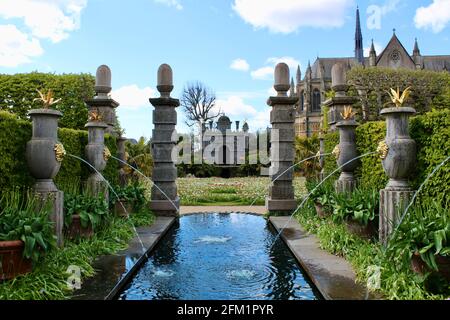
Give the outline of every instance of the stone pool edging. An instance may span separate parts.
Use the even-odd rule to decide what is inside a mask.
[[[75,291],[71,299],[74,300],[113,300],[117,295],[136,273],[147,259],[147,255],[152,251],[162,238],[172,226],[177,219],[173,217],[157,216],[153,224],[149,226],[140,227],[136,228],[139,237],[135,236],[129,243],[128,248],[112,255],[101,256],[96,259],[93,266],[96,271],[94,276],[85,280],[80,290]],[[145,249],[145,253],[142,252],[142,247],[139,236]]]
[[[316,236],[312,234],[308,234],[296,220],[285,216],[277,217],[273,216],[268,219],[272,225],[278,232],[285,227],[280,236],[286,244],[311,280],[322,295],[327,300],[370,300],[379,299],[379,297],[369,292],[366,286],[356,282],[356,275],[350,263],[343,258],[331,254],[320,248],[319,241]]]

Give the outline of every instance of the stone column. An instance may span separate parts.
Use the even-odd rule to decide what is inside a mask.
[[[266,208],[271,213],[292,213],[296,208],[297,204],[294,196],[293,179],[293,168],[279,177],[283,172],[293,165],[294,159],[294,146],[295,130],[294,126],[295,118],[295,112],[294,105],[298,102],[298,97],[288,97],[287,93],[290,88],[289,79],[289,67],[284,63],[279,63],[275,69],[275,83],[274,88],[277,92],[277,96],[269,97],[267,104],[272,107],[270,118],[272,126],[271,133],[271,158],[270,177],[273,182],[270,187],[269,196],[266,200]],[[277,181],[273,181],[278,177]]]
[[[410,107],[394,107],[392,108],[386,108],[381,111],[381,115],[386,116],[387,133],[385,141],[381,141],[378,148],[384,169],[389,178],[389,181],[385,189],[380,190],[380,203],[379,238],[384,245],[397,225],[400,218],[415,193],[409,185],[408,178],[416,163],[416,146],[415,141],[410,138],[408,124],[408,117],[415,114],[415,110]]]
[[[180,104],[178,99],[171,98],[170,94],[173,89],[173,78],[171,66],[164,64],[158,68],[158,82],[157,89],[160,93],[160,97],[150,99],[150,102],[155,108],[153,112],[153,122],[154,126],[152,144],[152,150],[154,165],[152,175],[153,183],[150,208],[158,215],[164,215],[177,216],[179,213],[179,200],[176,183],[177,175],[177,170],[175,166],[175,160],[172,155],[176,144],[176,134],[175,127],[177,123],[177,114],[176,109]]]
[[[54,223],[55,232],[58,246],[63,247],[63,225],[64,221],[63,208],[64,195],[61,190],[60,192],[52,180],[58,173],[65,154],[64,146],[58,140],[57,132],[58,128],[58,120],[62,115],[60,111],[49,109],[34,109],[28,113],[32,120],[32,138],[27,144],[26,152],[27,162],[31,174],[36,180],[33,190],[39,202],[39,206],[48,205],[51,207],[51,219]]]
[[[111,154],[107,147],[104,144],[104,137],[105,131],[108,126],[100,120],[93,120],[97,116],[95,112],[91,112],[90,121],[85,126],[88,130],[88,143],[85,149],[85,153],[86,159],[97,171],[90,168],[91,173],[86,182],[86,190],[95,197],[103,195],[108,202],[109,194],[108,185],[101,174],[104,169]]]
[[[355,130],[358,125],[353,119],[351,120],[343,120],[338,122],[335,126],[339,129],[340,141],[336,151],[337,161],[338,166],[343,166],[341,169],[341,173],[339,179],[335,183],[336,192],[341,193],[349,192],[353,191],[356,186],[356,180],[354,176],[354,172],[358,165],[358,160],[355,160],[349,163],[352,159],[358,156],[356,144],[356,135]]]
[[[127,138],[120,136],[117,139],[117,151],[118,155],[117,157],[121,160],[125,162],[127,161],[126,156],[125,142],[128,140]],[[125,169],[125,164],[121,162],[119,162],[119,169],[120,167],[119,174],[119,184],[124,187],[127,183],[127,177],[124,167]]]
[[[99,113],[107,126],[105,130],[107,134],[117,135],[114,129],[117,122],[115,110],[120,104],[109,96],[112,89],[111,84],[111,71],[109,67],[105,65],[101,65],[103,66],[98,67],[96,74],[96,79],[95,90],[97,94],[93,99],[85,101],[88,106],[89,112],[95,111]]]
[[[333,65],[332,70],[332,90],[335,91],[335,96],[325,101],[322,105],[329,108],[329,116],[328,116],[330,128],[329,129],[330,131],[334,131],[337,129],[336,124],[342,119],[341,114],[345,106],[350,106],[354,104],[357,99],[353,97],[349,97],[345,94],[348,89],[346,74],[346,67],[342,63],[338,63]]]

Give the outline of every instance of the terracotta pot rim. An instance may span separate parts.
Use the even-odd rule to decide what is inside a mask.
[[[29,111],[28,115],[47,115],[51,116],[62,117],[63,114],[59,111],[54,109],[47,108],[49,109],[41,108],[39,109],[33,109]]]
[[[388,108],[385,108],[380,111],[380,115],[391,114],[398,113],[411,114],[415,114],[416,112],[416,110],[414,108],[410,107],[392,107]]]
[[[22,247],[24,246],[24,242],[21,240],[10,240],[6,241],[0,241],[0,248],[18,247]]]

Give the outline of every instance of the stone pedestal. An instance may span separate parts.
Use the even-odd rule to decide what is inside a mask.
[[[96,74],[96,79],[95,90],[97,94],[94,99],[89,100],[85,101],[88,106],[90,112],[94,111],[98,112],[101,116],[103,121],[107,126],[104,133],[115,135],[115,127],[117,122],[115,110],[119,105],[119,103],[111,98],[109,95],[112,89],[111,84],[111,71],[109,67],[105,65],[101,65],[103,66],[98,67]]]
[[[95,197],[103,196],[107,202],[109,198],[109,191],[107,182],[104,179],[101,174],[105,168],[110,155],[108,150],[104,143],[104,135],[107,125],[100,121],[90,121],[85,126],[88,130],[88,144],[85,149],[86,160],[96,169],[90,168],[91,173],[86,182],[86,186],[85,187],[88,193]]]
[[[342,167],[340,177],[335,183],[336,192],[343,193],[352,192],[356,186],[356,180],[354,176],[354,172],[358,165],[358,160],[350,161],[358,156],[356,144],[356,137],[355,130],[358,125],[354,120],[342,120],[336,125],[339,130],[340,137],[339,150],[339,155],[337,161],[338,166]]]
[[[414,195],[415,191],[399,191],[386,189],[382,189],[380,192],[380,204],[379,227],[379,239],[381,243],[386,244],[389,237],[392,233],[397,225],[406,208]]]
[[[35,190],[36,199],[39,201],[38,207],[48,206],[51,211],[50,218],[54,225],[55,234],[57,239],[57,247],[63,247],[64,243],[63,229],[64,225],[64,193],[61,191],[55,190],[57,191],[40,192]]]
[[[287,170],[293,165],[295,156],[294,149],[295,129],[294,131],[295,114],[294,105],[298,102],[298,97],[288,97],[286,92],[290,89],[289,78],[289,69],[286,64],[281,63],[276,66],[275,73],[275,83],[274,87],[279,95],[268,98],[268,105],[272,107],[270,118],[272,126],[271,133],[271,166],[269,172],[272,182],[269,191],[269,195],[266,199],[266,208],[271,213],[283,213],[290,214],[296,209],[297,203],[294,196],[293,177],[294,169]]]
[[[176,143],[176,134],[175,127],[177,123],[177,115],[176,108],[180,104],[178,99],[171,98],[170,94],[173,89],[172,71],[169,65],[163,63],[158,70],[158,83],[157,88],[162,97],[150,99],[150,103],[154,106],[153,117],[153,122],[154,126],[152,144],[152,152],[154,164],[152,175],[153,184],[151,192],[151,200],[150,207],[153,212],[158,215],[169,216],[178,216],[179,212],[179,200],[176,183],[177,176],[176,161],[173,157],[173,153]]]
[[[357,100],[357,98],[347,96],[346,92],[348,89],[346,74],[347,70],[346,66],[341,63],[336,63],[332,68],[332,88],[335,92],[335,96],[329,99],[323,103],[323,106],[329,108],[328,117],[329,124],[330,126],[329,130],[333,131],[337,130],[337,123],[344,120],[341,115],[344,109],[344,107],[353,105]]]

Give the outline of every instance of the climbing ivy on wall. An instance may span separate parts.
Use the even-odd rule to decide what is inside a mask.
[[[29,121],[18,119],[17,115],[12,114],[4,111],[0,111],[0,191],[10,189],[16,186],[32,187],[33,179],[30,174],[27,166],[26,157],[26,144],[31,139],[32,133],[32,125]],[[56,185],[70,185],[72,181],[76,180],[81,181],[85,180],[89,174],[89,170],[86,164],[72,157],[66,156],[62,164],[59,172],[55,179]],[[79,157],[84,158],[85,147],[88,141],[88,135],[87,131],[61,128],[58,131],[58,139],[64,146],[67,153],[75,155]],[[117,183],[119,166],[117,161],[110,159],[103,173],[106,179],[113,185]],[[105,135],[105,145],[110,149],[112,156],[117,156],[117,152],[116,139],[109,135]]]
[[[89,74],[65,74],[59,75],[48,73],[44,73],[32,72],[34,73],[8,75],[4,74],[0,74],[0,110],[11,112],[15,114],[21,119],[28,120],[28,111],[34,108],[39,108],[39,102],[33,100],[39,96],[36,90],[46,91],[50,89],[54,92],[54,96],[62,101],[55,106],[63,115],[59,122],[59,126],[62,127],[76,129],[83,129],[88,117],[88,111],[84,101],[91,98],[95,95],[94,87],[95,83],[95,78]]]

